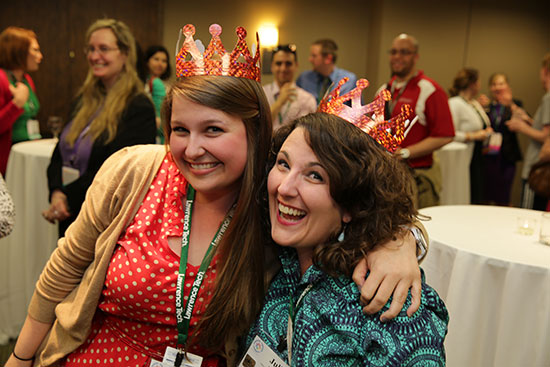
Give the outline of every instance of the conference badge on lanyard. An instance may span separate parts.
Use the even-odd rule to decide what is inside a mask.
[[[244,357],[238,365],[238,367],[289,367],[289,365],[284,362],[259,336],[256,336],[247,351]]]
[[[190,353],[185,353],[175,348],[167,347],[162,362],[152,359],[149,367],[172,367],[176,366],[187,367],[200,367],[202,363],[203,357]]]

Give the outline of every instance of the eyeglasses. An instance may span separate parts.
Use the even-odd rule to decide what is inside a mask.
[[[100,46],[97,48],[96,48],[93,46],[88,46],[83,49],[85,55],[89,55],[95,52],[97,52],[102,56],[112,51],[118,50],[120,49],[116,47],[112,48],[105,46]]]
[[[403,56],[409,56],[416,53],[417,52],[407,49],[391,49],[387,52],[391,55],[394,56],[398,54],[402,55]]]
[[[280,51],[296,54],[296,50],[297,48],[295,44],[288,44],[286,45],[280,45],[276,47],[272,50],[272,54],[274,54]]]

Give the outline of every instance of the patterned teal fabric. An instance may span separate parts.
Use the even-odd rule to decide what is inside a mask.
[[[445,366],[445,356],[443,342],[446,334],[449,317],[444,304],[435,291],[424,283],[424,275],[422,271],[422,299],[420,308],[411,319],[405,313],[411,301],[410,293],[401,313],[391,322],[383,323],[379,321],[381,313],[389,308],[390,301],[377,315],[364,315],[359,301],[360,293],[351,279],[345,277],[333,278],[324,273],[314,265],[301,277],[296,251],[288,248],[281,253],[282,269],[272,282],[259,318],[249,332],[246,342],[248,347],[256,334],[279,355],[284,361],[288,361],[288,350],[286,344],[287,325],[289,314],[289,296],[295,303],[309,283],[314,285],[304,297],[296,313],[292,346],[292,367],[311,366]]]

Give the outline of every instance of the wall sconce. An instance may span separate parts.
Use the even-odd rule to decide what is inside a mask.
[[[262,74],[267,75],[271,75],[271,50],[278,45],[278,30],[275,25],[271,24],[264,24],[259,27],[258,32],[260,40],[260,45],[262,49]]]
[[[278,30],[276,26],[272,24],[264,24],[259,27],[258,31],[260,40],[260,44],[262,48],[272,48],[278,45]]]

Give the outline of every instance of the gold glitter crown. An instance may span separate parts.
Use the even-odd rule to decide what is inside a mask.
[[[402,106],[400,114],[388,120],[384,120],[384,114],[385,102],[391,100],[391,95],[389,91],[385,89],[380,92],[371,103],[362,106],[361,99],[362,92],[370,83],[365,79],[359,79],[356,84],[356,88],[344,95],[340,97],[340,91],[343,85],[349,80],[346,76],[338,84],[336,88],[322,99],[318,107],[318,111],[336,115],[348,121],[367,133],[388,150],[393,153],[404,139],[406,134],[406,130],[412,126],[409,122],[408,118],[412,112],[411,107],[407,104]],[[351,100],[351,107],[344,103]]]
[[[231,53],[227,53],[221,41],[220,36],[222,32],[222,27],[217,24],[212,24],[209,28],[209,32],[212,37],[210,42],[203,54],[199,48],[202,44],[198,41],[194,42],[195,27],[191,24],[187,24],[182,28],[179,38],[183,34],[185,38],[181,49],[176,56],[176,76],[180,77],[200,75],[215,75],[232,76],[251,79],[260,82],[260,66],[259,37],[256,33],[257,44],[255,54],[251,55],[245,40],[247,33],[243,27],[237,27],[236,32],[238,37],[238,41],[234,49]]]

